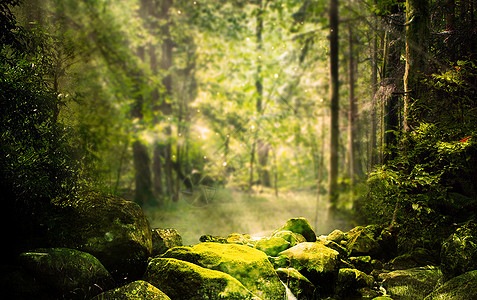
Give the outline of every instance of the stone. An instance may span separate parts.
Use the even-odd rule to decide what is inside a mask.
[[[436,266],[429,266],[425,267],[420,267],[404,270],[398,270],[386,273],[379,274],[379,279],[382,280],[382,285],[390,296],[405,300],[406,299],[412,300],[415,299],[422,299],[434,290],[442,281],[443,276],[441,271]]]
[[[424,266],[431,265],[436,265],[437,261],[429,250],[422,248],[417,248],[408,253],[404,254],[394,258],[386,265],[387,268],[392,270],[407,269]]]
[[[170,300],[170,298],[163,292],[154,286],[147,282],[142,280],[138,280],[130,283],[121,287],[104,292],[91,299],[92,300],[115,299],[120,299],[127,300],[131,299],[156,300]]]
[[[300,234],[292,232],[288,230],[284,230],[286,231],[277,231],[272,234],[272,237],[275,237],[282,238],[289,242],[290,243],[290,247],[292,247],[299,243],[306,242],[306,239]]]
[[[151,255],[154,256],[160,255],[164,253],[169,249],[174,247],[183,246],[182,239],[179,233],[176,229],[152,229],[152,251]]]
[[[218,236],[206,235],[202,235],[199,239],[200,242],[210,242],[223,243],[227,243],[227,239],[223,237]]]
[[[297,270],[293,268],[278,268],[276,271],[281,280],[290,290],[297,299],[302,300],[310,300],[315,299],[314,294],[315,290],[315,286],[304,276]]]
[[[250,242],[251,236],[247,234],[231,233],[227,238],[227,243],[236,244],[246,245]]]
[[[453,278],[446,282],[441,286],[426,297],[425,300],[438,300],[445,299],[460,300],[477,299],[477,270],[473,270],[465,273]]]
[[[332,232],[327,236],[326,235],[326,239],[334,242],[339,244],[340,242],[344,240],[346,236],[345,235],[342,231],[337,229]]]
[[[79,299],[90,298],[101,292],[114,286],[114,280],[106,269],[97,258],[88,253],[73,249],[63,248],[41,248],[20,254],[19,259],[20,264],[26,271],[31,278],[42,287],[41,290],[51,297],[75,299]],[[43,298],[39,295],[35,295],[35,298]]]
[[[193,263],[202,267],[227,273],[235,278],[254,294],[263,299],[281,299],[286,292],[266,254],[261,251],[248,246],[237,244],[205,243],[201,243],[191,247],[177,247],[169,250],[161,257],[168,258],[173,258]]]
[[[374,226],[367,226],[365,227],[361,226],[357,226],[348,232],[347,235],[348,238],[346,243],[346,247],[348,252],[350,256],[367,256],[365,255],[375,256],[380,254],[382,249],[380,245],[377,240],[377,236],[376,231]]]
[[[143,279],[153,285],[175,300],[205,300],[234,299],[238,300],[243,299],[249,299],[260,300],[255,296],[241,283],[236,279],[226,273],[202,267],[192,263],[172,258],[154,258],[149,263]]]
[[[289,231],[300,234],[309,242],[315,242],[316,240],[316,235],[309,222],[305,218],[299,217],[301,218],[292,218],[288,220],[287,221],[284,225],[275,231],[274,234],[280,231]]]
[[[68,206],[59,208],[52,226],[48,232],[49,244],[55,247],[63,247],[77,249],[91,254],[99,259],[117,282],[130,281],[141,278],[146,268],[147,260],[152,251],[152,232],[148,222],[140,206],[133,202],[112,196],[108,196],[97,193],[88,193]]]
[[[469,223],[457,229],[443,244],[441,250],[441,269],[444,275],[445,281],[469,271],[477,269],[477,224],[473,223]]]
[[[355,266],[355,268],[366,273],[366,274],[370,274],[372,272],[373,268],[372,260],[371,256],[359,256],[357,257],[351,257],[349,258],[349,262]]]
[[[327,294],[332,292],[334,285],[334,281],[338,273],[340,261],[338,252],[325,246],[320,243],[303,242],[278,254],[278,259],[274,260],[276,265],[283,268],[290,267],[297,270],[313,283],[317,289],[319,294]]]
[[[339,270],[339,271],[336,283],[335,293],[342,297],[349,296],[360,296],[359,290],[363,288],[371,288],[374,282],[374,278],[361,271],[356,269],[343,268]]]
[[[255,245],[255,248],[261,251],[262,251],[269,256],[277,256],[278,253],[287,249],[290,247],[290,243],[284,239],[279,237],[271,237],[269,238],[263,238],[258,241]]]

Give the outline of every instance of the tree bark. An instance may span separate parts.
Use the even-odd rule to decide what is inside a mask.
[[[330,212],[332,216],[336,210],[338,198],[338,188],[337,184],[338,172],[339,134],[339,79],[338,60],[339,54],[338,31],[339,27],[338,12],[338,0],[330,0],[329,18],[330,26],[330,32],[329,36],[330,44],[330,105],[331,109],[330,128],[330,153],[329,172],[328,195],[328,199],[330,207]]]
[[[404,114],[403,119],[405,131],[410,131],[413,121],[413,116],[411,115],[410,106],[413,102],[418,101],[423,98],[426,88],[422,81],[427,71],[428,61],[427,57],[429,34],[429,0],[407,0],[406,5],[406,17],[408,26],[406,28],[406,65],[404,79],[404,87],[405,91],[404,104]]]
[[[135,173],[135,194],[134,201],[141,206],[149,204],[154,199],[151,187],[152,185],[151,178],[150,165],[150,161],[147,147],[140,142],[136,140],[133,145],[133,154]]]
[[[354,186],[359,173],[358,169],[357,146],[357,137],[358,133],[357,128],[357,108],[355,96],[355,79],[356,61],[354,56],[354,52],[353,45],[354,44],[353,37],[352,26],[351,21],[348,25],[348,73],[349,95],[348,127],[348,138],[349,168],[349,174],[351,181],[351,185]]]
[[[398,11],[397,5],[391,9],[392,14],[387,27],[386,36],[386,43],[385,64],[383,70],[383,87],[386,92],[383,94],[385,95],[384,104],[385,108],[384,113],[384,150],[383,161],[384,163],[396,157],[398,142],[398,133],[400,129],[399,115],[401,110],[400,103],[400,95],[399,90],[402,83],[401,79],[402,75],[401,70],[401,54],[403,46],[402,39],[402,16]]]

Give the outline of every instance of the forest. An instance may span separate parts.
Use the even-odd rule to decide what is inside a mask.
[[[187,0],[0,0],[0,180],[1,216],[6,252],[0,268],[2,292],[12,299],[138,299],[469,299],[477,295],[477,0]],[[243,274],[244,269],[257,270],[249,278]],[[190,287],[176,286],[177,277]],[[233,260],[250,254],[245,262]],[[87,259],[90,272],[83,273]]]

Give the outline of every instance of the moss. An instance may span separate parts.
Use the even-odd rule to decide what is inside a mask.
[[[275,233],[279,232],[280,231],[289,231],[300,234],[309,242],[313,242],[316,241],[316,235],[309,222],[304,218],[291,218],[281,227],[274,232]]]
[[[244,287],[240,282],[231,276],[222,272],[201,267],[192,263],[171,258],[155,258],[149,262],[145,276],[145,280],[158,288],[174,299],[182,300],[207,299],[213,300],[216,299],[256,299],[251,292]]]
[[[93,256],[87,253],[73,249],[61,248],[44,248],[22,253],[19,258],[21,265],[40,283],[50,288],[50,293],[60,295],[68,295],[67,298],[72,298],[91,297],[105,289],[112,287],[114,284],[112,277],[102,264]]]
[[[304,276],[297,270],[293,268],[278,268],[277,273],[282,281],[290,290],[297,299],[315,299],[314,295],[315,291],[315,286]]]
[[[441,287],[434,291],[425,298],[425,300],[429,300],[448,299],[458,300],[477,299],[477,270],[474,270],[453,278],[446,282]]]
[[[272,234],[272,237],[277,237],[282,238],[289,242],[291,247],[295,246],[297,244],[302,242],[306,242],[306,239],[300,234],[292,232],[288,230],[284,230],[286,231],[277,231]]]
[[[203,243],[190,247],[177,247],[169,250],[162,256],[165,258],[174,258],[194,263],[203,267],[224,272],[234,277],[256,295],[265,299],[276,299],[284,296],[285,290],[276,273],[266,254],[256,249],[246,246],[238,244]]]
[[[436,288],[441,282],[443,277],[441,272],[437,267],[429,266],[427,267],[421,267],[404,270],[399,270],[381,274],[379,277],[383,280],[382,285],[391,296],[402,297],[408,299],[422,299]]]
[[[255,248],[265,253],[269,256],[275,256],[282,251],[286,250],[290,247],[290,243],[284,239],[279,237],[273,237],[269,238],[264,238],[260,240],[256,243]]]
[[[98,295],[90,300],[116,299],[134,299],[141,300],[139,299],[150,300],[171,300],[167,295],[157,288],[149,283],[141,280],[138,280],[116,289],[110,290]]]
[[[280,256],[275,261],[278,267],[291,267],[296,269],[312,282],[318,290],[318,293],[324,295],[329,294],[333,291],[334,283],[338,270],[340,261],[338,252],[318,243],[305,242],[297,245],[278,254]]]

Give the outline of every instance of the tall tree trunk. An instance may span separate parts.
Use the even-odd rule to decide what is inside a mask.
[[[251,189],[254,181],[254,173],[255,153],[258,157],[258,171],[260,183],[265,186],[270,187],[270,176],[267,168],[267,164],[270,146],[265,142],[258,139],[258,125],[255,133],[251,151],[249,188]],[[258,0],[258,11],[256,19],[257,23],[256,28],[256,34],[257,52],[258,56],[257,61],[257,72],[255,81],[257,98],[256,99],[256,109],[257,115],[262,115],[263,97],[263,88],[262,65],[262,58],[263,40],[262,36],[263,32],[263,16],[265,8],[262,0]]]
[[[160,18],[163,23],[160,31],[163,38],[162,42],[161,69],[166,72],[170,70],[172,66],[172,55],[173,43],[170,30],[170,15],[169,17],[170,9],[173,4],[173,0],[165,0],[161,2]],[[175,186],[175,181],[173,173],[172,148],[170,138],[172,130],[171,130],[170,126],[166,126],[165,131],[167,138],[166,144],[160,147],[163,149],[162,153],[164,161],[164,171],[167,194],[170,196],[173,201],[178,201],[178,195]],[[172,107],[170,100],[172,97],[172,74],[168,74],[163,78],[162,83],[166,91],[166,94],[169,99],[163,99],[160,106],[161,112],[165,115],[172,115]]]
[[[352,187],[355,183],[358,173],[357,144],[357,108],[355,96],[355,79],[356,61],[354,56],[352,24],[349,21],[348,26],[348,74],[349,92],[348,131],[349,174],[351,181]]]
[[[370,137],[368,155],[368,171],[371,171],[374,166],[378,163],[377,154],[377,125],[378,121],[377,116],[377,88],[378,82],[377,78],[378,70],[378,42],[377,21],[377,17],[373,15],[373,31],[371,61],[371,106]]]
[[[135,194],[134,201],[141,206],[145,205],[150,204],[154,197],[152,191],[152,187],[150,167],[150,161],[147,147],[140,142],[136,140],[133,144],[133,154],[135,173]]]
[[[405,96],[404,101],[404,130],[408,131],[412,128],[413,117],[410,111],[410,105],[414,102],[423,99],[426,88],[423,83],[424,75],[426,74],[428,65],[427,58],[429,34],[429,0],[407,0],[406,5],[406,14],[408,26],[406,28],[406,65],[404,79]]]
[[[386,92],[384,102],[385,107],[384,116],[384,163],[395,158],[397,151],[398,137],[397,135],[400,129],[399,116],[401,108],[399,103],[400,99],[400,95],[399,90],[402,83],[400,79],[402,75],[401,71],[401,54],[403,46],[402,39],[402,15],[398,13],[398,6],[394,6],[391,10],[392,14],[387,27],[386,36],[386,43],[385,64],[383,70],[383,78],[384,76],[383,86]]]
[[[335,210],[336,212],[338,197],[338,187],[337,183],[338,173],[339,134],[339,80],[338,59],[339,55],[338,32],[339,27],[338,12],[338,0],[330,0],[329,16],[330,26],[330,32],[329,36],[330,42],[330,105],[331,109],[330,128],[330,153],[329,172],[328,195],[328,199],[330,207],[330,216],[333,217]]]

